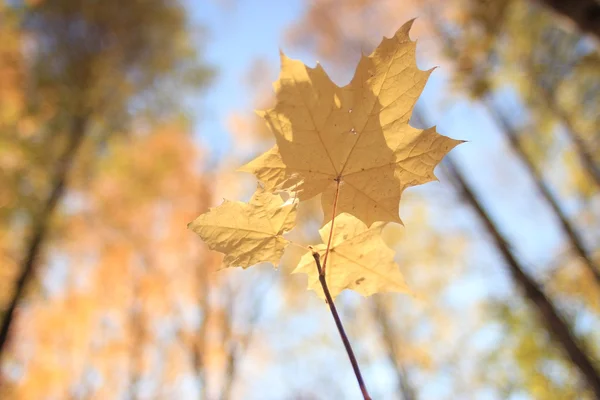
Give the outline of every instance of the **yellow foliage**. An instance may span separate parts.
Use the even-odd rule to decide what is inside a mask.
[[[248,204],[226,201],[220,206],[197,218],[190,226],[212,249],[225,253],[225,265],[247,267],[263,261],[279,262],[288,241],[280,235],[294,226],[296,204],[284,205],[280,197],[269,192],[288,191],[303,202],[320,194],[326,225],[319,231],[324,242],[332,244],[316,246],[323,260],[327,260],[326,279],[333,297],[345,289],[352,289],[365,296],[384,291],[409,292],[403,277],[394,261],[394,252],[386,246],[380,234],[385,222],[401,222],[398,209],[401,195],[405,188],[435,180],[434,168],[450,150],[462,142],[439,135],[434,128],[422,130],[409,126],[410,116],[431,72],[417,69],[415,57],[416,44],[409,39],[411,21],[402,26],[391,39],[385,38],[370,56],[362,56],[354,76],[348,85],[340,87],[332,82],[320,65],[310,68],[281,54],[281,69],[279,79],[275,84],[276,106],[260,113],[276,138],[276,146],[242,167],[242,171],[254,173],[264,186]],[[307,252],[294,272],[303,272],[309,274],[309,287],[323,296],[312,253]]]
[[[296,192],[301,200],[323,193],[322,203],[326,221],[331,218],[338,182],[342,183],[335,215],[345,212],[352,214],[368,225],[378,221],[401,222],[398,213],[400,197],[405,188],[435,180],[434,169],[448,151],[461,142],[439,135],[434,128],[423,130],[412,128],[408,123],[414,106],[426,83],[431,71],[422,71],[417,68],[415,58],[416,43],[411,41],[408,34],[413,21],[403,25],[391,39],[385,38],[371,56],[362,56],[352,81],[344,87],[339,87],[332,82],[320,65],[313,69],[282,54],[280,78],[274,85],[277,101],[275,107],[260,113],[276,137],[277,146],[240,169],[254,173],[265,185],[268,190],[288,190]]]
[[[198,217],[188,226],[202,238],[210,248],[226,254],[224,262],[227,267],[238,266],[246,268],[261,262],[271,262],[276,265],[279,261],[288,242],[282,235],[293,228],[296,218],[297,202],[292,200],[284,202],[280,196],[269,193],[259,188],[248,204],[237,201],[233,202],[225,200],[223,204]]]
[[[370,229],[361,221],[349,214],[344,213],[336,217],[330,250],[327,257],[326,274],[327,284],[331,294],[335,298],[343,289],[351,289],[365,296],[380,292],[390,291],[410,293],[398,266],[394,261],[394,251],[387,247],[381,236],[381,230],[384,224],[374,224]],[[306,273],[309,278],[309,288],[315,291],[323,299],[324,294],[319,281],[319,276],[312,253],[310,251],[301,258],[299,265],[293,273]],[[327,243],[332,221],[319,230],[322,240]],[[323,261],[327,245],[323,244],[315,247]]]

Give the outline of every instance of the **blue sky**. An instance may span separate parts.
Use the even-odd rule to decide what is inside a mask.
[[[259,59],[263,59],[271,65],[279,66],[279,50],[283,45],[281,40],[284,31],[302,12],[300,1],[261,1],[205,1],[193,4],[190,8],[193,14],[193,19],[208,28],[209,34],[205,50],[207,60],[218,68],[218,77],[208,92],[203,98],[202,115],[196,126],[196,132],[211,151],[212,156],[217,158],[225,154],[232,144],[231,139],[226,127],[226,119],[229,113],[236,110],[249,112],[253,109],[252,98],[244,79],[252,63]]]

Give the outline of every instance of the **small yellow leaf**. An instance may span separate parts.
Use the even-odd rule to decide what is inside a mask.
[[[339,87],[333,83],[320,65],[311,68],[282,54],[280,76],[274,85],[277,101],[274,107],[258,114],[265,119],[276,139],[276,146],[240,169],[255,174],[270,191],[287,190],[296,192],[301,201],[322,193],[322,203],[326,222],[331,219],[338,182],[341,182],[336,215],[345,212],[352,214],[369,226],[376,221],[401,222],[398,209],[401,195],[405,188],[435,180],[434,168],[451,149],[462,142],[439,135],[434,128],[419,130],[408,125],[411,114],[432,70],[422,71],[417,68],[415,56],[416,43],[408,38],[412,21],[400,28],[392,38],[385,38],[371,55],[361,57],[353,78],[347,86]]]
[[[223,204],[201,215],[187,226],[196,233],[206,242],[210,249],[225,253],[224,264],[228,267],[238,266],[246,268],[261,262],[270,262],[277,265],[288,242],[282,235],[294,227],[296,218],[297,202],[290,200],[284,203],[280,195],[268,193],[260,187],[253,196],[249,203],[225,200]]]
[[[329,290],[334,299],[343,289],[351,289],[365,296],[380,292],[399,292],[410,293],[398,266],[394,261],[394,252],[386,245],[381,237],[381,230],[385,224],[374,224],[370,229],[358,219],[347,213],[336,216],[331,246],[326,265],[326,279]],[[306,273],[309,278],[309,288],[315,291],[320,297],[325,298],[320,284],[317,268],[312,253],[308,252],[301,259],[298,266],[292,273]],[[331,221],[319,230],[323,242],[327,241],[330,230]],[[313,247],[320,255],[323,263],[326,245],[323,244]]]

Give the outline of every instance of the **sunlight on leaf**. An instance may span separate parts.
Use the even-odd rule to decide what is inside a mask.
[[[289,242],[282,235],[294,227],[296,218],[297,202],[291,200],[284,202],[280,196],[266,192],[260,187],[248,203],[224,200],[222,204],[197,218],[187,226],[195,232],[206,242],[210,249],[225,253],[224,264],[228,267],[238,266],[246,268],[261,262],[270,262],[277,266],[285,248]]]
[[[328,257],[326,271],[326,279],[331,295],[335,298],[343,289],[351,289],[365,296],[380,292],[397,292],[410,293],[398,266],[394,261],[394,251],[387,247],[380,234],[384,224],[378,223],[369,228],[361,221],[349,214],[344,213],[336,217],[332,243]],[[301,259],[299,265],[292,273],[306,273],[309,278],[309,288],[315,291],[321,298],[325,298],[320,282],[314,259],[311,252],[307,252]],[[327,241],[330,229],[331,221],[319,230],[323,242]],[[326,245],[322,244],[314,247],[323,260]]]
[[[370,56],[362,56],[351,83],[341,88],[334,84],[320,65],[311,68],[282,54],[279,80],[274,84],[277,101],[275,107],[259,113],[266,121],[276,139],[276,146],[239,170],[255,174],[269,191],[288,190],[296,192],[302,201],[323,192],[322,203],[326,222],[332,218],[332,206],[338,180],[342,183],[336,215],[346,212],[355,216],[369,226],[376,221],[401,222],[398,209],[401,195],[405,188],[426,183],[435,180],[434,168],[449,151],[461,142],[438,134],[434,128],[422,130],[409,126],[410,116],[432,70],[422,71],[417,68],[415,57],[416,43],[409,39],[410,21],[400,28],[392,38],[385,38]]]

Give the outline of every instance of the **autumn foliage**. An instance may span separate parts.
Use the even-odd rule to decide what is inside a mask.
[[[279,80],[274,84],[277,101],[275,107],[260,113],[275,136],[276,146],[240,169],[253,172],[265,187],[257,192],[248,205],[227,202],[195,220],[190,226],[213,248],[226,254],[227,266],[247,266],[267,261],[277,264],[287,241],[280,236],[294,227],[294,203],[322,194],[322,206],[327,224],[320,232],[325,244],[315,250],[321,252],[326,275],[333,298],[344,289],[354,289],[365,296],[384,291],[407,291],[406,287],[390,252],[378,236],[378,227],[370,227],[377,222],[401,222],[398,210],[401,195],[405,188],[435,180],[433,169],[446,153],[460,142],[437,134],[434,128],[423,130],[413,128],[408,123],[413,109],[431,71],[421,71],[416,67],[415,44],[408,37],[412,21],[402,26],[392,38],[384,40],[370,56],[363,56],[350,83],[344,87],[335,86],[320,65],[313,69],[282,54]],[[318,275],[309,251],[295,272],[308,273],[313,290],[318,286]],[[266,195],[263,190],[287,193],[291,203],[284,205],[277,195]]]
[[[121,0],[0,0],[0,398],[9,400],[100,399],[304,400],[337,399],[460,399],[465,398],[600,399],[600,139],[600,61],[595,0],[405,0],[316,0],[296,2]]]

